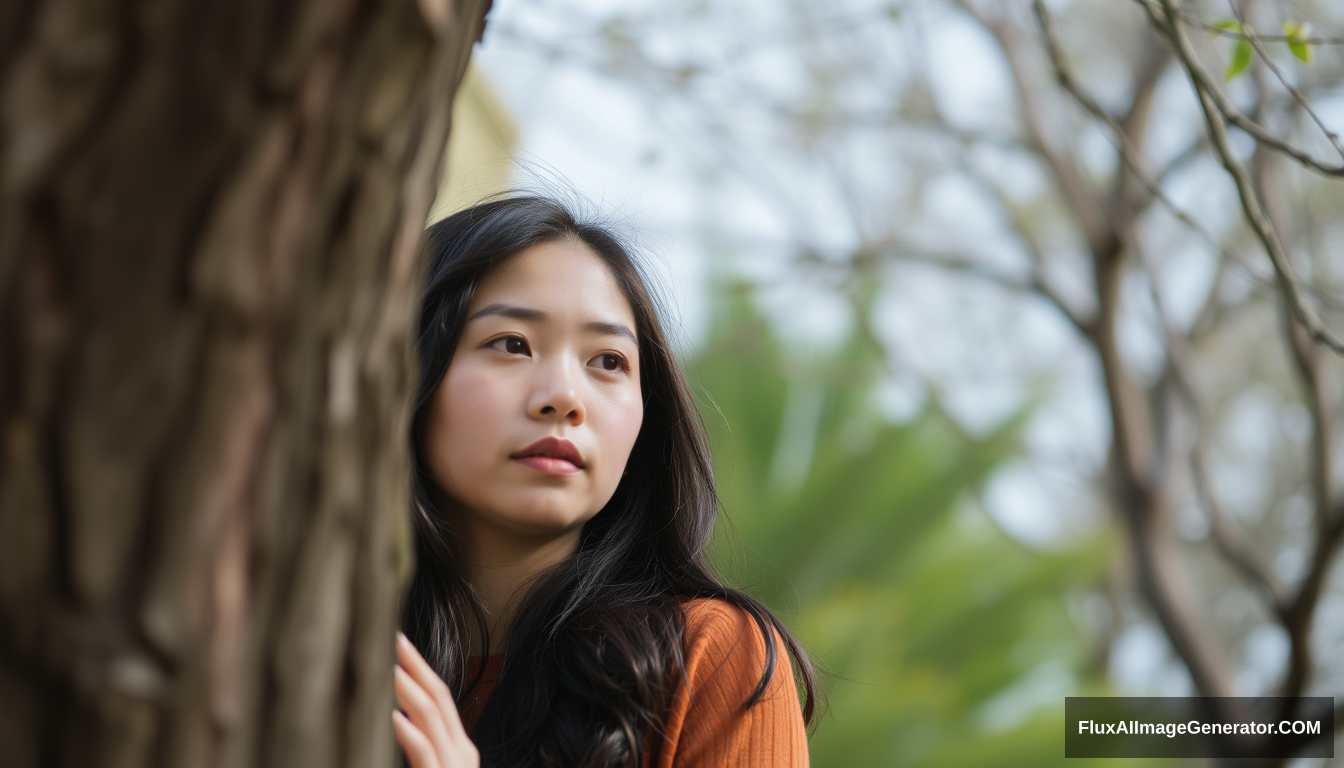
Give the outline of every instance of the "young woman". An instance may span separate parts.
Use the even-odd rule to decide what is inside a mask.
[[[791,635],[762,604],[721,584],[705,558],[717,507],[707,440],[691,394],[632,256],[608,230],[577,220],[561,203],[541,197],[519,196],[486,202],[433,225],[428,232],[430,261],[418,331],[420,370],[411,428],[417,569],[406,602],[398,646],[396,736],[413,768],[461,768],[465,766],[765,766],[787,768],[807,765],[806,724],[812,718],[815,683],[809,661]],[[806,697],[800,707],[790,656],[799,671]]]

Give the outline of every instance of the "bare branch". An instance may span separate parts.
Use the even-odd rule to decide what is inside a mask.
[[[1038,293],[1059,310],[1081,335],[1093,341],[1097,332],[1097,322],[1095,317],[1084,317],[1078,314],[1048,282],[1045,272],[1045,256],[1037,242],[1030,235],[1024,221],[1011,201],[999,187],[973,168],[962,165],[972,180],[994,198],[1006,215],[1014,221],[1013,233],[1032,261],[1028,285],[1023,287]]]
[[[1206,137],[1200,136],[1188,145],[1184,149],[1168,162],[1166,166],[1159,171],[1155,177],[1156,186],[1160,189],[1173,175],[1184,168],[1193,160],[1200,156],[1209,146]]]
[[[1172,42],[1178,57],[1190,75],[1200,102],[1214,147],[1225,168],[1234,180],[1245,216],[1270,257],[1280,289],[1296,316],[1312,338],[1337,353],[1344,354],[1344,343],[1325,326],[1314,309],[1308,304],[1279,238],[1257,195],[1248,172],[1232,151],[1227,133],[1224,116],[1211,89],[1204,82],[1205,78],[1196,72],[1203,69],[1197,58],[1176,12],[1173,0],[1160,0],[1166,13],[1165,21],[1154,19]],[[1037,0],[1037,8],[1043,10],[1042,4]],[[1148,9],[1147,0],[1139,0]]]
[[[1060,85],[1087,111],[1107,124],[1114,138],[1122,161],[1151,196],[1162,203],[1172,215],[1212,245],[1228,261],[1241,267],[1252,280],[1268,284],[1268,278],[1258,274],[1245,257],[1224,243],[1202,223],[1178,206],[1165,192],[1158,181],[1144,168],[1139,155],[1123,126],[1084,90],[1064,65],[1062,55],[1049,14],[1040,0],[1035,0],[1035,7],[1046,42],[1046,47]],[[1291,276],[1288,282],[1291,288],[1285,292],[1296,313],[1316,318],[1315,312],[1306,304],[1303,290]],[[1337,352],[1344,351],[1339,342],[1317,318],[1314,325],[1321,332],[1312,336]],[[1284,280],[1278,269],[1278,262],[1271,257],[1278,283],[1282,287]]]
[[[1256,140],[1292,158],[1305,167],[1328,176],[1344,176],[1344,164],[1329,164],[1314,158],[1311,154],[1271,132],[1233,107],[1207,70],[1199,60],[1179,24],[1180,11],[1163,0],[1158,5],[1158,0],[1134,0],[1146,10],[1150,18],[1176,45],[1177,53],[1194,82],[1202,100],[1211,100],[1219,113],[1229,122],[1249,134]],[[1177,35],[1184,40],[1183,44],[1176,40]]]
[[[1039,267],[1035,265],[1025,280],[991,268],[982,261],[959,253],[922,250],[902,245],[887,249],[890,261],[928,266],[972,276],[1015,292],[1036,294],[1054,306],[1077,331],[1086,338],[1092,338],[1096,332],[1094,320],[1080,317],[1048,282]]]
[[[1242,26],[1247,39],[1263,62],[1271,71],[1277,79],[1290,93],[1317,126],[1328,139],[1339,154],[1344,158],[1344,147],[1341,143],[1338,134],[1327,127],[1305,95],[1287,79],[1282,71],[1265,50],[1258,35],[1251,26],[1243,21]],[[1232,6],[1239,18],[1242,14],[1233,1]]]
[[[1032,142],[1050,167],[1063,190],[1065,198],[1077,218],[1092,250],[1097,253],[1105,249],[1102,245],[1107,229],[1105,215],[1085,177],[1067,156],[1053,148],[1047,138],[1048,132],[1040,120],[1045,111],[1041,108],[1039,93],[1032,85],[1016,39],[1006,26],[1006,22],[989,20],[982,17],[964,0],[955,0],[958,6],[978,21],[997,40],[1007,59],[1018,95],[1022,102],[1026,125]]]
[[[1299,694],[1305,681],[1307,631],[1324,577],[1344,529],[1344,514],[1328,520],[1318,512],[1318,537],[1309,572],[1298,592],[1290,597],[1284,585],[1255,556],[1245,539],[1231,526],[1212,489],[1207,466],[1207,410],[1194,377],[1193,364],[1186,339],[1172,332],[1168,321],[1162,319],[1174,378],[1194,411],[1199,429],[1191,457],[1197,491],[1209,516],[1214,543],[1233,566],[1264,594],[1293,641],[1293,665],[1285,685],[1285,695]],[[1244,212],[1271,259],[1279,287],[1286,300],[1297,332],[1340,353],[1340,343],[1322,324],[1308,305],[1288,262],[1286,249],[1246,168],[1235,158],[1229,146],[1224,119],[1232,119],[1220,109],[1221,95],[1201,68],[1177,18],[1172,0],[1161,0],[1166,22],[1155,17],[1148,0],[1141,0],[1157,25],[1173,41],[1178,57],[1191,76],[1207,122],[1213,147],[1236,184]],[[1084,108],[1110,125],[1123,159],[1149,190],[1183,221],[1216,243],[1206,229],[1177,209],[1142,168],[1139,155],[1118,123],[1071,78],[1065,66],[1044,5],[1038,0],[1035,5],[1060,82]],[[1320,438],[1329,432],[1319,423],[1326,413],[1311,367],[1304,368]],[[1140,255],[1160,313],[1162,305],[1157,282]],[[1295,350],[1300,365],[1315,348],[1306,341]],[[1324,479],[1322,468],[1317,467],[1318,487]],[[1226,255],[1236,255],[1219,243],[1219,250]],[[1271,141],[1261,145],[1276,148]]]
[[[1280,581],[1257,557],[1243,535],[1231,523],[1217,496],[1209,477],[1208,456],[1209,426],[1212,420],[1197,378],[1195,361],[1187,338],[1175,331],[1166,314],[1166,303],[1155,271],[1136,242],[1128,241],[1126,245],[1140,266],[1147,279],[1166,344],[1167,357],[1174,381],[1190,407],[1195,421],[1196,437],[1190,451],[1191,469],[1197,496],[1209,519],[1212,539],[1221,553],[1250,584],[1260,591],[1281,619],[1286,615],[1287,593]],[[1052,59],[1063,76],[1074,86],[1069,92],[1091,101],[1060,65],[1052,42]],[[1050,22],[1047,10],[1039,6],[1043,27],[1049,36]],[[1125,136],[1116,125],[1116,136]]]
[[[1193,356],[1185,339],[1172,331],[1170,324],[1163,318],[1163,324],[1175,381],[1190,405],[1196,419],[1196,439],[1191,451],[1191,467],[1196,493],[1209,519],[1211,536],[1215,545],[1247,582],[1260,591],[1281,621],[1287,616],[1287,590],[1276,576],[1255,554],[1246,538],[1230,521],[1217,496],[1210,479],[1208,465],[1208,436],[1211,420],[1202,393],[1195,379]],[[1161,300],[1154,289],[1155,304],[1161,305]],[[1149,284],[1157,286],[1149,270]]]
[[[1191,459],[1192,473],[1198,497],[1210,521],[1210,532],[1215,545],[1227,561],[1231,563],[1252,586],[1259,590],[1281,620],[1285,617],[1287,609],[1287,590],[1275,574],[1265,566],[1252,550],[1245,536],[1233,526],[1216,496],[1209,478],[1205,431],[1209,422],[1202,419]],[[1202,410],[1202,404],[1195,403],[1197,396],[1192,385],[1185,383],[1181,388],[1196,410]]]
[[[1266,41],[1280,43],[1298,43],[1317,46],[1330,46],[1344,44],[1344,37],[1330,36],[1311,36],[1261,35],[1261,39]],[[1211,34],[1237,40],[1246,39],[1246,35],[1234,29],[1229,29],[1212,24],[1200,19],[1187,9],[1180,9],[1181,16],[1191,25]]]
[[[1309,567],[1284,615],[1283,623],[1289,637],[1291,650],[1281,696],[1299,696],[1306,686],[1312,667],[1311,625],[1326,575],[1334,563],[1334,550],[1339,533],[1332,527],[1335,491],[1331,476],[1334,463],[1335,423],[1323,351],[1310,338],[1290,314],[1285,320],[1288,346],[1306,396],[1306,402],[1313,424],[1310,458],[1310,475],[1315,505],[1315,526],[1316,540]],[[1288,216],[1275,186],[1279,179],[1273,155],[1261,148],[1253,158],[1256,182],[1261,199],[1266,202],[1266,213],[1280,231],[1291,233],[1284,223]],[[1284,234],[1285,246],[1291,245],[1291,235]]]
[[[1260,590],[1282,621],[1287,614],[1287,592],[1281,582],[1257,557],[1244,536],[1231,523],[1217,496],[1209,477],[1208,456],[1209,425],[1213,422],[1197,378],[1195,360],[1187,338],[1175,332],[1166,315],[1164,299],[1155,272],[1135,243],[1130,247],[1146,276],[1165,338],[1168,358],[1174,381],[1191,408],[1195,420],[1196,436],[1190,455],[1192,475],[1197,495],[1209,519],[1212,539],[1222,554],[1251,585]]]
[[[1258,277],[1246,259],[1226,245],[1202,223],[1178,206],[1166,193],[1159,182],[1143,166],[1136,148],[1117,119],[1112,116],[1084,90],[1064,65],[1062,53],[1057,41],[1050,15],[1040,0],[1036,0],[1035,7],[1045,39],[1047,50],[1059,83],[1085,110],[1107,124],[1114,139],[1122,161],[1127,166],[1147,192],[1166,207],[1172,215],[1211,244],[1228,260],[1243,267],[1253,278]]]

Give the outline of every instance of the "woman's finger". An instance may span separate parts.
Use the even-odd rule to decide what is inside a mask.
[[[428,738],[402,713],[394,710],[393,716],[394,733],[401,748],[413,768],[441,768],[433,746]]]
[[[443,714],[434,698],[420,687],[404,668],[399,665],[394,670],[394,685],[397,701],[413,725],[427,738],[435,752],[440,755],[450,754],[452,744]]]
[[[466,736],[456,705],[447,686],[428,663],[404,634],[398,633],[397,644],[399,664],[410,674],[418,685],[436,701],[447,732],[455,738]]]

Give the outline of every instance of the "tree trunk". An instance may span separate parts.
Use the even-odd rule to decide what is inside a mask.
[[[409,568],[404,424],[412,369],[408,333],[416,306],[421,235],[448,132],[451,100],[482,27],[488,0],[44,0],[9,0],[0,6],[0,762],[7,766],[378,766],[392,763],[391,680],[397,592]]]

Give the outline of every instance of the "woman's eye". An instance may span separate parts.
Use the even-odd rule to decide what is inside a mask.
[[[593,362],[599,367],[607,371],[613,372],[620,371],[625,369],[624,360],[618,355],[611,353],[604,353],[596,357]]]
[[[508,336],[497,339],[489,344],[490,346],[509,354],[528,354],[530,351],[525,340],[516,336]]]

